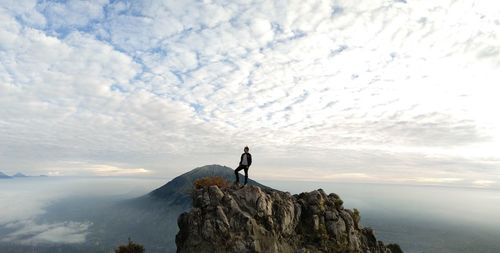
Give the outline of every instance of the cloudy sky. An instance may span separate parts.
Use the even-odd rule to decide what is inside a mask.
[[[459,184],[485,187],[500,186],[500,118],[497,111],[500,105],[500,3],[486,0],[426,1],[409,0],[323,1],[209,1],[62,1],[2,0],[0,4],[0,171],[11,173],[62,175],[133,175],[171,177],[195,167],[210,164],[237,165],[243,146],[248,145],[254,157],[251,173],[259,179],[364,181],[371,182]]]

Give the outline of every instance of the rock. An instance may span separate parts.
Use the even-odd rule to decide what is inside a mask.
[[[391,250],[375,238],[373,231],[369,228],[360,229],[359,222],[353,211],[338,207],[339,196],[335,194],[326,194],[322,189],[297,195],[268,189],[262,189],[257,186],[247,186],[241,189],[234,187],[220,190],[216,185],[193,191],[193,207],[191,211],[181,214],[178,220],[179,230],[176,239],[177,253],[213,252],[231,253],[235,252],[290,253],[364,252],[375,253],[391,253]]]
[[[403,252],[399,245],[397,244],[389,244],[388,246],[387,244],[387,249],[388,247],[391,251],[391,253],[403,253]]]

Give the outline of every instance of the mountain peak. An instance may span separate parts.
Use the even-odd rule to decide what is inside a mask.
[[[193,190],[193,208],[179,216],[178,223],[180,230],[176,236],[177,252],[181,253],[202,252],[305,252],[313,253],[326,252],[357,252],[388,253],[392,251],[375,238],[373,231],[369,228],[362,228],[359,222],[360,216],[357,210],[344,209],[340,197],[333,193],[328,195],[321,189],[297,195],[273,190],[264,190],[257,186],[246,186],[242,188],[234,186],[223,189],[214,185]]]
[[[14,173],[13,177],[28,177],[26,175],[20,172],[19,172],[15,174]]]
[[[207,165],[193,169],[173,179],[164,185],[154,190],[147,195],[150,197],[163,200],[171,203],[189,207],[191,206],[191,194],[193,187],[193,182],[198,179],[205,177],[215,176],[219,176],[231,182],[235,180],[234,169],[229,167],[215,164],[211,165]],[[265,189],[272,189],[255,181],[248,178],[248,185],[255,185]]]
[[[11,178],[11,177],[7,175],[2,172],[0,172],[0,179],[2,179]]]

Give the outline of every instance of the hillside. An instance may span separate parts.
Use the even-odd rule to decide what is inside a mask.
[[[225,166],[217,165],[207,165],[200,167],[194,169],[175,178],[164,185],[154,190],[145,196],[177,205],[191,207],[191,194],[194,180],[210,176],[220,176],[231,182],[235,180],[234,169]],[[258,186],[264,189],[271,189],[249,178],[248,180],[248,184]],[[244,176],[240,175],[240,179]]]

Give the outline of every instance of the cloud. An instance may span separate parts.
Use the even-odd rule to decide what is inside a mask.
[[[118,169],[112,166],[92,165],[83,166],[80,162],[72,167],[70,163],[65,163],[62,168],[53,168],[53,176],[38,178],[39,177],[27,178],[0,183],[0,203],[10,203],[2,206],[0,218],[0,226],[19,221],[28,221],[32,220],[39,221],[35,219],[47,213],[46,210],[53,204],[65,200],[69,200],[83,196],[93,198],[114,197],[118,196],[127,197],[135,197],[141,195],[162,184],[165,180],[156,180],[144,179],[142,180],[122,178],[98,180],[89,181],[89,178],[83,177],[57,177],[57,172],[72,175],[96,175],[95,174],[108,176],[112,175],[125,176],[135,175],[135,173],[147,173],[138,168],[128,168]],[[128,189],[126,193],[122,189]],[[100,171],[95,172],[96,169]]]
[[[99,20],[104,18],[104,6],[109,1],[105,0],[98,1],[78,1],[56,2],[50,1],[37,3],[36,8],[46,19],[49,25],[48,29],[57,31],[60,30],[66,30],[74,28],[84,28],[91,22]]]
[[[88,222],[62,222],[46,224],[39,224],[31,220],[26,220],[7,224],[5,227],[9,229],[13,229],[16,231],[4,236],[1,241],[8,242],[15,242],[23,244],[44,243],[81,243],[85,242],[86,237],[89,228],[92,224]]]
[[[103,179],[96,177],[53,177],[39,178],[21,178],[0,183],[0,203],[9,203],[2,206],[0,213],[0,241],[4,242],[28,244],[49,243],[82,243],[86,241],[87,235],[91,233],[94,221],[88,221],[88,217],[81,219],[77,217],[85,217],[88,210],[98,210],[104,204],[108,204],[118,200],[133,198],[142,195],[163,184],[165,180],[155,179],[108,178]],[[108,166],[95,166],[87,169],[85,173],[93,175],[91,170],[98,169],[98,173],[106,175],[116,175],[127,176],[130,171],[116,171],[116,168]],[[72,205],[78,203],[88,209],[80,212],[80,208]],[[133,174],[142,171],[132,170]],[[73,168],[69,167],[71,173]]]
[[[49,180],[39,180],[36,178],[25,178],[28,180],[19,180],[8,182],[3,182],[0,186],[0,203],[8,203],[2,206],[0,218],[0,226],[11,223],[16,221],[31,220],[38,216],[43,215],[47,206],[51,203],[67,196],[72,191],[62,191],[59,189],[72,189],[73,192],[78,192],[81,187],[77,187],[78,183],[70,183],[56,180],[55,178],[46,178]]]
[[[92,224],[88,222],[77,222],[71,221],[50,223],[35,221],[36,217],[43,216],[46,212],[46,208],[51,204],[66,197],[70,194],[74,194],[80,191],[78,188],[79,182],[49,181],[44,180],[36,181],[28,179],[25,181],[15,182],[1,186],[0,202],[9,204],[2,207],[0,219],[0,226],[3,230],[2,235],[0,240],[6,242],[13,242],[26,244],[41,243],[80,243],[85,241],[85,237],[88,229]],[[66,191],[61,191],[61,189],[66,189]]]
[[[473,181],[473,183],[474,184],[481,187],[490,187],[491,185],[496,183],[496,181],[490,180],[477,180]]]
[[[465,179],[461,178],[435,178],[423,177],[419,177],[415,179],[416,182],[429,183],[452,183],[462,181]]]
[[[109,176],[135,176],[143,174],[148,174],[152,171],[142,168],[133,168],[121,167],[113,165],[101,164],[96,164],[77,162],[65,162],[60,164],[56,167],[52,167],[52,171],[48,174],[56,176],[61,175],[63,170],[65,176],[72,175],[86,175]]]
[[[90,168],[95,174],[100,175],[131,175],[149,173],[150,171],[143,168],[121,168],[113,166],[105,165],[97,165]]]
[[[404,177],[411,170],[423,170],[424,177],[437,178],[429,168],[460,173],[449,178],[466,178],[470,171],[498,176],[496,151],[500,146],[500,121],[493,116],[500,105],[497,98],[500,62],[495,46],[500,40],[495,34],[500,8],[470,1],[453,2],[444,0],[426,3],[374,1],[287,1],[263,2],[199,1],[165,2],[161,1],[27,2],[11,2],[0,5],[0,18],[3,25],[0,31],[0,107],[9,109],[0,111],[0,142],[0,157],[9,171],[22,166],[45,171],[60,164],[74,161],[112,168],[89,170],[96,174],[104,174],[141,172],[139,168],[169,175],[206,163],[232,163],[230,154],[239,153],[240,146],[251,145],[260,157],[262,170],[289,166],[292,152],[276,163],[273,158],[291,150],[319,173],[318,178],[349,170],[370,176],[374,180]],[[448,161],[463,157],[468,168]],[[386,173],[386,162],[401,167]],[[427,166],[420,167],[413,157],[422,157]],[[339,152],[348,156],[331,158],[331,152]],[[480,169],[489,161],[488,170]],[[60,169],[61,174],[74,172]]]

